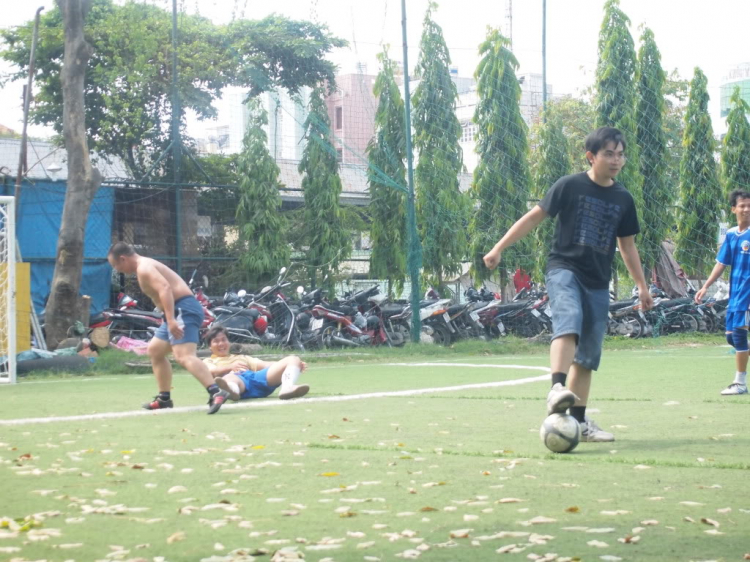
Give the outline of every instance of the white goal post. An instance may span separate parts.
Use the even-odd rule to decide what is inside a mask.
[[[15,274],[16,266],[15,204],[14,196],[0,196],[0,383],[16,383],[16,377],[16,278]]]

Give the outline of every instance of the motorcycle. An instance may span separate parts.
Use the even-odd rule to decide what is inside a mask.
[[[283,266],[274,285],[264,288],[257,296],[241,290],[236,293],[227,292],[224,297],[224,306],[215,307],[213,311],[216,316],[214,324],[224,326],[227,330],[231,342],[256,343],[269,346],[291,347],[301,351],[305,349],[300,339],[295,314],[280,289],[289,285],[285,280],[288,269]]]
[[[324,303],[321,298],[311,309],[313,319],[312,330],[319,330],[321,342],[325,347],[344,346],[354,347],[373,344],[373,336],[367,332],[367,320],[356,306],[367,302],[368,295],[373,294],[371,290],[360,292],[340,302],[332,303]]]

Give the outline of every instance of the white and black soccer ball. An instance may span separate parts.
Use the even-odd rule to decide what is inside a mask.
[[[545,445],[550,451],[558,453],[568,453],[575,449],[579,442],[580,438],[580,427],[578,422],[573,416],[563,413],[554,413],[547,417],[542,424],[540,431],[540,438]]]

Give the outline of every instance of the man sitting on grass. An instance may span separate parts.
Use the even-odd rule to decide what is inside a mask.
[[[235,401],[239,400],[268,397],[280,386],[279,399],[286,400],[301,397],[308,393],[309,386],[296,384],[301,373],[307,365],[296,356],[288,356],[276,362],[269,362],[245,355],[229,354],[230,343],[227,330],[222,326],[215,326],[206,333],[205,340],[211,350],[212,356],[204,360],[219,387],[229,393],[229,398]]]

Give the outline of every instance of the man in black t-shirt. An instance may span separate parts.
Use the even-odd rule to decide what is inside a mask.
[[[615,440],[612,434],[601,429],[585,415],[593,371],[598,369],[602,343],[608,320],[609,294],[608,289],[616,242],[627,268],[638,287],[642,308],[648,311],[653,305],[633,238],[640,230],[633,198],[625,188],[614,180],[625,163],[625,139],[618,129],[603,126],[587,136],[585,143],[586,157],[592,167],[588,171],[560,178],[550,189],[540,203],[515,223],[483,259],[489,269],[497,268],[504,250],[527,235],[547,217],[557,218],[554,242],[547,261],[546,282],[552,312],[553,336],[550,351],[552,386],[547,399],[548,414],[569,410],[581,425],[581,441],[606,442]],[[565,386],[570,370],[570,390]]]

